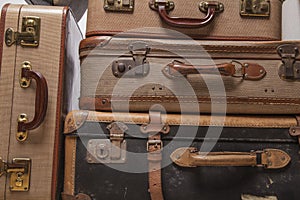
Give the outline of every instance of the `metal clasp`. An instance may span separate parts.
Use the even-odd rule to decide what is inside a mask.
[[[39,17],[29,16],[25,16],[27,17],[23,17],[22,22],[21,32],[14,31],[11,27],[6,30],[5,37],[5,42],[7,46],[11,46],[15,43],[22,46],[23,47],[37,47],[39,46],[40,36],[40,25],[41,21]]]
[[[4,173],[10,174],[10,186],[9,184],[10,191],[14,191],[23,192],[29,191],[30,181],[31,163],[31,159],[27,158],[15,158],[13,159],[11,164],[4,161],[0,157],[0,178]]]
[[[279,76],[283,79],[294,80],[299,80],[300,78],[300,63],[296,61],[298,60],[295,58],[297,58],[299,54],[299,47],[293,44],[285,44],[287,45],[282,45],[277,48],[277,51],[280,56],[281,56],[283,64],[279,67],[279,73],[278,71]]]
[[[107,126],[107,128],[110,132],[110,138],[108,139],[93,139],[88,141],[87,150],[87,162],[90,163],[124,163],[126,160],[126,140],[124,140],[124,136],[125,132],[128,128],[124,123],[118,122],[113,122]]]
[[[241,16],[252,17],[269,17],[270,15],[270,0],[240,0],[240,14]]]
[[[132,60],[126,59],[122,59],[114,61],[112,65],[112,72],[115,77],[120,78],[122,77],[127,78],[135,78],[144,77],[148,74],[150,70],[150,66],[148,61],[146,60],[147,56],[151,49],[148,45],[142,42],[137,42],[130,45],[129,46],[129,50],[132,56]]]
[[[105,11],[122,12],[133,12],[134,10],[134,0],[104,0],[104,7],[103,7]]]

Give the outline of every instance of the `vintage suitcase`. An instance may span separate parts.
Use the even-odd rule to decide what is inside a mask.
[[[161,104],[169,112],[184,112],[220,113],[249,114],[300,114],[299,51],[300,43],[296,41],[264,42],[250,42],[186,40],[142,39],[101,36],[88,38],[82,41],[80,46],[81,68],[81,94],[80,103],[81,109],[108,111],[135,111],[140,112],[147,111],[155,104]]]
[[[187,35],[195,39],[233,40],[281,40],[281,34],[282,6],[283,0],[220,0],[216,1],[182,0],[175,0],[171,1],[165,0],[89,0],[88,6],[87,29],[86,36],[113,35],[122,32],[124,32],[133,37],[174,37],[166,33],[164,29],[171,29]],[[163,29],[152,29],[150,30],[144,27],[155,27]]]
[[[300,184],[299,139],[299,122],[296,117],[290,116],[227,116],[191,115],[163,114],[157,111],[152,111],[148,113],[119,113],[84,111],[69,112],[65,122],[65,132],[66,136],[65,145],[65,178],[63,199],[83,199],[87,200],[96,199],[128,199],[133,200],[137,199],[168,200],[176,199],[203,200],[217,200],[221,199],[240,200],[258,199],[279,200],[295,200],[300,198],[300,194],[297,186]],[[201,153],[197,152],[201,149]]]
[[[67,6],[72,9],[72,11],[74,14],[76,21],[79,21],[84,14],[86,10],[88,5],[88,1],[67,0],[66,0],[24,0],[29,4],[38,5],[63,6]]]
[[[2,116],[0,122],[1,131],[0,150],[0,199],[15,200],[36,200],[57,199],[62,187],[62,167],[62,143],[63,121],[67,111],[78,108],[78,102],[72,101],[71,97],[78,98],[79,86],[73,82],[79,78],[79,68],[80,64],[78,52],[79,42],[83,37],[71,13],[67,7],[57,7],[7,4],[3,8],[1,16],[0,41],[0,110]]]

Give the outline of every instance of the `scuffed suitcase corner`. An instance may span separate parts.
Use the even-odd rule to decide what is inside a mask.
[[[65,119],[64,132],[65,135],[72,133],[80,128],[85,122],[90,112],[81,110],[79,111],[72,111],[69,113],[67,115]]]

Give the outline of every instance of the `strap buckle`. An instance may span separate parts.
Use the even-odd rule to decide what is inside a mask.
[[[163,144],[162,140],[148,140],[147,145],[147,150],[148,152],[152,152],[157,151],[162,149],[163,145]]]

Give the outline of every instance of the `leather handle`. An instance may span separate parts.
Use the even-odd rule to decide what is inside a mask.
[[[182,167],[187,167],[210,166],[250,166],[263,167],[267,169],[277,169],[282,168],[288,165],[291,159],[289,155],[285,152],[281,150],[277,149],[266,149],[262,151],[242,152],[216,152],[202,153],[198,152],[196,148],[179,148],[173,152],[170,156],[173,162]]]
[[[163,72],[167,77],[171,78],[183,76],[187,76],[193,74],[214,74],[218,75],[217,70],[221,76],[226,76],[239,77],[244,79],[245,80],[259,80],[263,78],[266,74],[266,70],[261,66],[255,63],[242,63],[235,61],[233,61],[229,63],[224,63],[213,65],[202,65],[196,66],[188,64],[175,60],[174,61],[170,63],[165,67],[164,66]],[[235,65],[238,64],[238,66]]]
[[[170,1],[166,0],[151,0],[149,3],[150,8],[157,10],[161,19],[168,24],[175,27],[188,28],[199,28],[207,25],[211,22],[212,22],[217,12],[223,11],[224,8],[222,4],[218,2],[214,1],[201,2],[200,5],[204,3],[203,7],[205,7],[206,16],[203,18],[198,19],[196,18],[189,18],[171,17],[168,15],[168,11],[173,9],[174,7],[174,3]]]
[[[48,102],[48,89],[47,82],[45,78],[41,73],[30,70],[32,69],[26,68],[22,68],[21,71],[21,77],[28,80],[34,79],[36,82],[36,88],[35,109],[35,114],[33,120],[29,122],[24,121],[20,120],[18,123],[18,132],[27,132],[28,130],[32,130],[38,128],[44,120],[46,114]],[[22,138],[25,139],[27,138]]]

